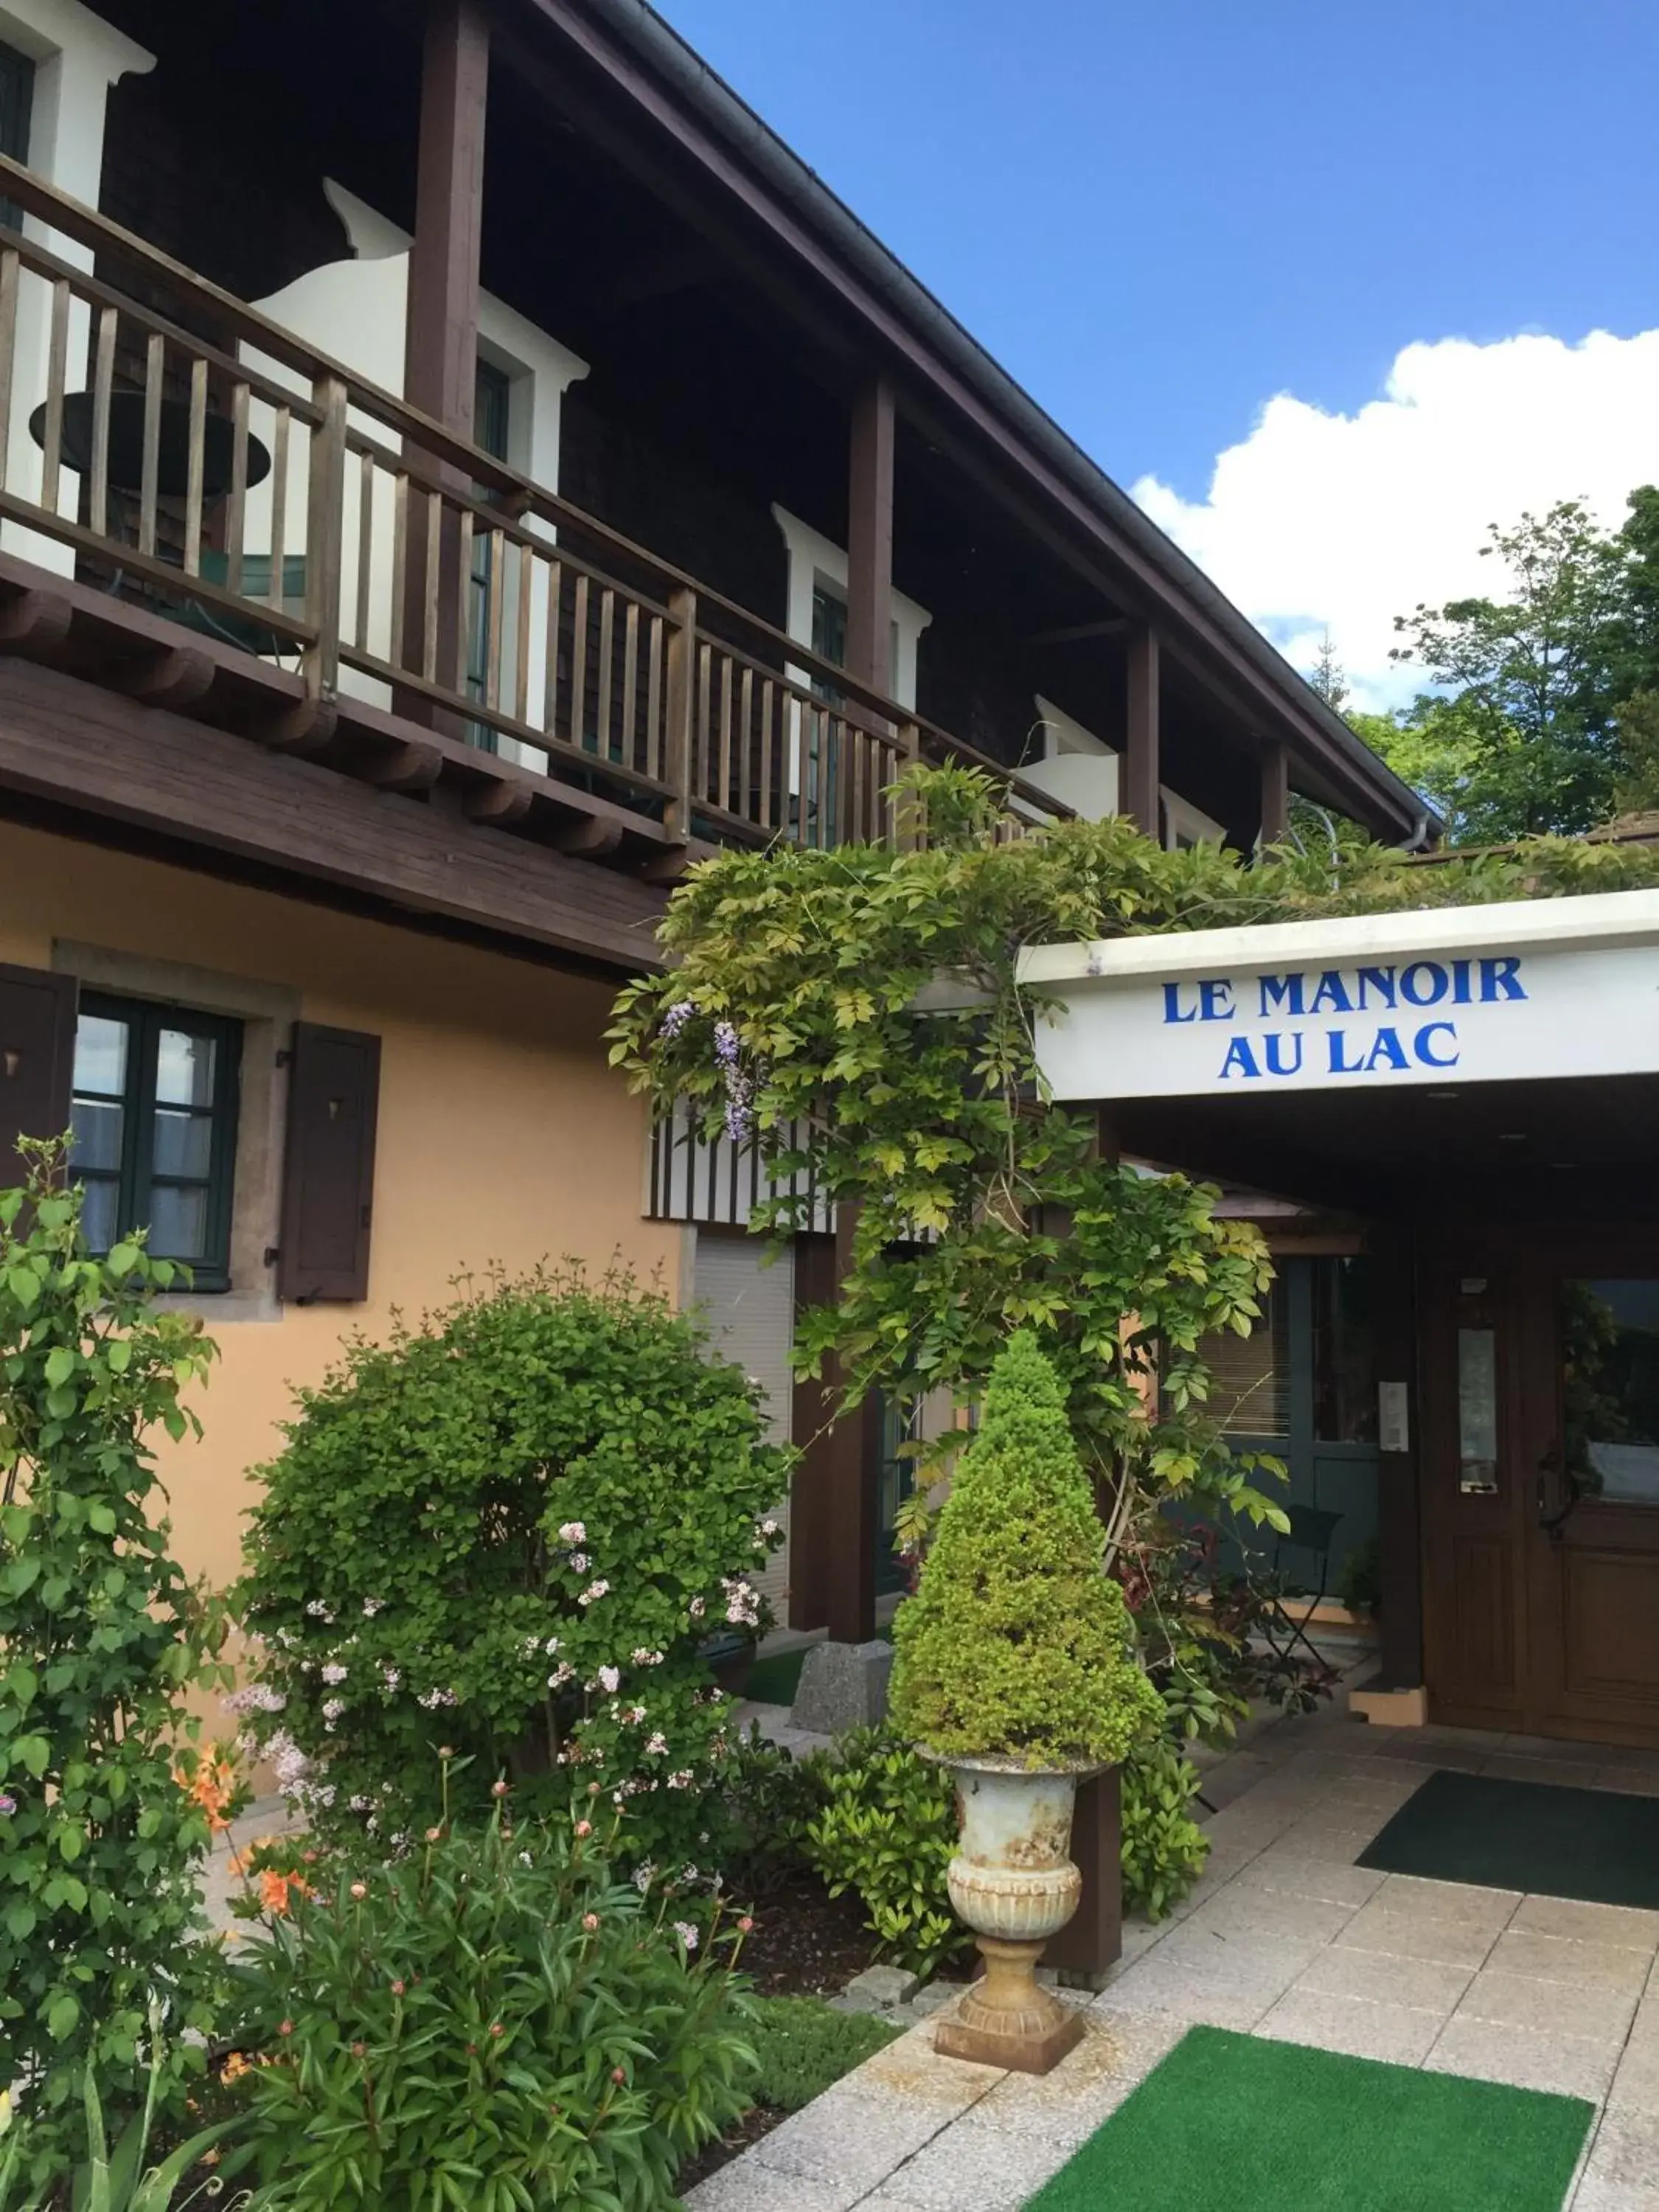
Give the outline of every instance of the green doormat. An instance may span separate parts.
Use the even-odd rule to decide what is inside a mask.
[[[1516,1781],[1443,1771],[1432,1774],[1388,1823],[1357,1862],[1369,1869],[1620,1905],[1659,1908],[1659,1797]]]
[[[757,1659],[751,1668],[743,1692],[746,1699],[791,1707],[796,1696],[800,1675],[810,1645]]]
[[[1559,2212],[1595,2111],[1589,2103],[1196,2027],[1027,2205],[1026,2212]]]

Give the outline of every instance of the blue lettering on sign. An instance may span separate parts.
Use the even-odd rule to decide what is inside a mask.
[[[1505,955],[1382,964],[1258,975],[1255,1018],[1259,1021],[1438,1006],[1493,1006],[1528,1001],[1521,957]],[[1395,1024],[1325,1026],[1312,1047],[1333,1077],[1409,1073],[1415,1067],[1444,1070],[1459,1066],[1462,1050],[1455,1021],[1441,1018],[1411,1028]],[[1252,1038],[1236,1033],[1230,1037],[1218,1074],[1221,1081],[1296,1078],[1320,1061],[1311,1058],[1305,1030],[1277,1026]],[[1232,978],[1215,977],[1162,984],[1165,1024],[1233,1023],[1252,1010],[1240,1006]]]
[[[1230,1042],[1220,1071],[1221,1079],[1226,1079],[1235,1073],[1248,1079],[1260,1078],[1261,1071],[1249,1042],[1242,1037],[1234,1037]]]

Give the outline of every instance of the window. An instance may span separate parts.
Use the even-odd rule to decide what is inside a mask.
[[[0,153],[25,164],[29,159],[35,68],[34,62],[9,46],[0,44]],[[22,226],[22,211],[11,201],[0,198],[0,224],[17,229]]]
[[[1318,1441],[1374,1444],[1377,1440],[1373,1265],[1367,1256],[1325,1257],[1311,1262],[1312,1346],[1315,1437]]]
[[[134,1228],[148,1226],[152,1253],[190,1263],[197,1290],[229,1288],[229,1243],[242,1024],[228,1018],[83,991],[79,1002],[73,1077],[71,1165],[86,1187],[85,1230],[93,1249],[106,1251]]]
[[[471,698],[483,700],[486,688],[491,599],[494,588],[492,540],[481,527],[472,538],[471,604],[465,690]],[[511,382],[508,374],[480,356],[476,361],[473,443],[494,458],[504,460],[507,458]],[[488,724],[468,725],[468,741],[482,750],[497,750],[497,733]],[[489,487],[474,486],[475,495],[488,498]]]
[[[1290,1427],[1290,1351],[1288,1302],[1282,1279],[1273,1284],[1263,1303],[1263,1315],[1249,1336],[1242,1337],[1227,1329],[1200,1339],[1199,1352],[1211,1372],[1210,1395],[1197,1409],[1231,1435],[1273,1437],[1286,1436]]]

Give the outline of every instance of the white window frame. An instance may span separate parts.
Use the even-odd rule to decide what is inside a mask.
[[[845,601],[848,588],[848,553],[775,502],[770,509],[786,543],[787,566],[785,632],[793,641],[811,649],[814,591],[824,588]],[[892,647],[889,695],[897,705],[914,711],[916,702],[918,648],[921,634],[933,621],[932,612],[896,589],[891,593]],[[809,682],[807,671],[794,668],[789,672],[793,681]]]
[[[1167,787],[1160,786],[1164,815],[1164,844],[1167,849],[1178,849],[1183,839],[1191,843],[1206,842],[1224,843],[1225,833],[1223,826],[1188,800],[1178,796]]]

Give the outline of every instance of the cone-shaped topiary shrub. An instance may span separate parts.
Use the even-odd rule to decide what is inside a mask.
[[[1020,1332],[998,1358],[988,1382],[982,1425],[960,1461],[915,1596],[901,1608],[894,1626],[893,1719],[913,1740],[947,1759],[1006,1758],[1032,1769],[1119,1763],[1133,1743],[1159,1724],[1162,1704],[1133,1656],[1121,1590],[1102,1571],[1103,1532],[1070,1430],[1061,1384],[1030,1331]]]

